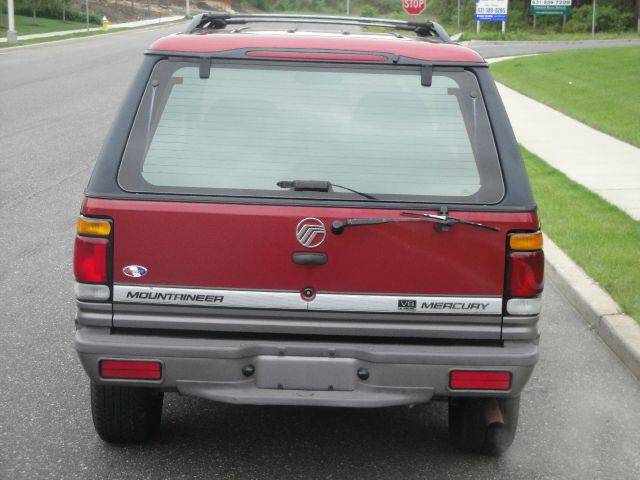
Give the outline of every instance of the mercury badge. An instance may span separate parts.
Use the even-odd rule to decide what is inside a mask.
[[[143,266],[137,265],[129,265],[122,269],[123,274],[129,277],[137,278],[145,276],[148,272],[147,268]]]
[[[296,238],[301,245],[308,248],[315,248],[322,244],[326,237],[326,230],[322,221],[316,218],[310,217],[304,219],[299,222],[296,228]]]

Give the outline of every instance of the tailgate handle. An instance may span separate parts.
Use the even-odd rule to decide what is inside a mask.
[[[304,252],[295,252],[292,256],[293,263],[301,265],[323,265],[327,263],[328,259],[326,253]]]

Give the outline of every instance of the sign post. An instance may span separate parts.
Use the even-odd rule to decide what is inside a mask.
[[[502,22],[502,33],[506,33],[506,24],[508,9],[508,0],[476,0],[476,12],[475,16],[477,23],[477,32],[480,32],[480,22],[485,21],[498,22]]]
[[[403,0],[403,8],[406,13],[410,15],[418,15],[422,13],[425,9],[426,5],[426,0]]]
[[[571,14],[571,8],[572,0],[531,0],[530,13],[533,17],[533,29],[535,32],[536,26],[536,20],[538,15],[563,15],[563,30],[565,25],[567,15]]]

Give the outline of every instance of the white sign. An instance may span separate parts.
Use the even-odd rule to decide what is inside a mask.
[[[531,6],[571,6],[572,4],[572,0],[531,0]]]
[[[507,20],[508,0],[476,0],[476,21],[489,21],[502,22]]]

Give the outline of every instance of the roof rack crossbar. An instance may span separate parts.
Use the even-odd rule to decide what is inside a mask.
[[[450,39],[444,28],[435,22],[429,21],[420,22],[364,17],[285,14],[233,14],[214,12],[210,12],[195,16],[184,33],[193,33],[198,30],[215,29],[223,29],[230,25],[240,25],[250,23],[294,23],[317,24],[347,25],[396,29],[415,32],[417,36],[424,37],[431,36],[439,38],[446,43],[451,43]]]

